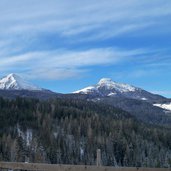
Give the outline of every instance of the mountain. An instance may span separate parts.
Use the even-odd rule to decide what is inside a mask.
[[[0,80],[0,89],[3,90],[25,90],[36,91],[40,91],[43,89],[41,88],[40,88],[30,83],[23,79],[19,76],[13,73],[11,74],[10,74],[4,77]]]
[[[155,124],[164,125],[171,125],[171,112],[170,108],[171,100],[159,95],[153,94],[140,88],[128,84],[118,83],[113,81],[109,78],[103,78],[95,85],[93,85],[77,91],[73,92],[74,95],[78,97],[80,95],[81,99],[84,94],[85,99],[98,103],[102,103],[123,109],[124,110],[131,113],[133,115],[138,119],[144,122]]]
[[[114,107],[119,108],[131,114],[137,118],[137,119],[147,123],[153,124],[164,125],[171,126],[171,107],[170,109],[171,100],[166,98],[159,95],[153,94],[142,89],[128,84],[118,83],[113,81],[109,78],[104,78],[99,81],[96,85],[93,85],[77,91],[71,94],[63,94],[52,92],[52,91],[40,88],[26,81],[19,76],[15,74],[10,74],[0,80],[0,96],[5,98],[14,99],[17,97],[36,98],[36,99],[45,100],[58,98],[67,99],[85,100],[87,101],[109,105]]]
[[[53,92],[49,90],[41,88],[30,83],[24,79],[19,76],[20,75],[14,74],[13,73],[8,75],[7,76],[2,78],[0,81],[0,96],[6,98],[14,99],[17,97],[35,98],[40,99],[46,100],[47,99],[59,97],[61,96],[61,94]]]
[[[102,78],[96,85],[87,87],[83,89],[79,90],[73,93],[76,93],[89,94],[93,92],[96,93],[101,96],[112,96],[117,94],[118,93],[131,92],[133,92],[139,89],[137,88],[127,84],[123,84],[112,81],[112,79],[108,78]]]
[[[169,99],[156,95],[154,95],[139,88],[125,84],[116,83],[109,79],[103,79],[96,85],[92,86],[85,91],[81,90],[75,93],[69,94],[59,94],[43,89],[42,90],[24,89],[19,82],[20,79],[14,79],[18,84],[14,85],[20,85],[20,89],[0,89],[0,140],[1,152],[0,157],[2,161],[43,163],[62,164],[67,164],[94,165],[96,161],[96,152],[97,148],[101,148],[102,160],[102,164],[119,167],[171,167],[171,113],[162,108],[169,108]],[[167,106],[158,106],[165,103],[168,104]]]
[[[162,96],[153,94],[144,90],[140,88],[135,87],[131,85],[122,83],[118,83],[111,80],[113,79],[107,78],[102,78],[96,85],[90,86],[80,90],[74,92],[74,93],[85,94],[90,95],[96,97],[123,97],[140,100],[146,101],[152,103],[158,103],[162,102],[167,99],[163,97]]]

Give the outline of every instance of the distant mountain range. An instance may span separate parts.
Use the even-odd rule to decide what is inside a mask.
[[[171,125],[171,99],[158,95],[151,93],[140,88],[138,88],[128,84],[118,83],[113,81],[109,78],[102,78],[96,85],[92,85],[82,89],[74,92],[71,94],[61,94],[44,89],[34,85],[23,79],[19,76],[15,74],[9,74],[8,76],[4,77],[0,80],[0,96],[8,98],[16,98],[17,96],[22,97],[27,97],[43,99],[58,98],[64,98],[79,99],[91,101],[97,103],[102,103],[107,105],[111,105],[115,107],[120,108],[130,113],[135,116],[139,119],[146,122],[154,124],[162,124]]]

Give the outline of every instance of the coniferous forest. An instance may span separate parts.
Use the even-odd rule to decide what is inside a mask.
[[[102,164],[110,166],[163,167],[171,167],[171,130],[165,127],[145,124],[137,120],[129,113],[117,108],[111,106],[75,99],[59,99],[43,101],[32,99],[19,98],[11,100],[0,98],[0,161],[35,162],[66,164],[82,164],[93,165],[96,161],[96,150],[100,147],[102,155]]]

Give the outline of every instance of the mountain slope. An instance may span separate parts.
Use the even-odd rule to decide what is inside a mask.
[[[138,119],[144,122],[161,125],[165,125],[170,126],[171,124],[171,113],[168,109],[164,108],[162,104],[170,104],[171,100],[166,98],[159,95],[153,94],[142,89],[127,84],[119,83],[115,82],[108,78],[103,78],[95,85],[84,88],[73,93],[76,97],[78,97],[83,98],[83,94],[88,101],[93,101],[97,103],[102,103],[114,106],[114,107],[118,107],[126,111],[131,113],[133,115]]]
[[[128,113],[124,111],[105,104],[99,104],[83,100],[69,99],[59,99],[44,101],[40,101],[35,99],[19,98],[12,100],[4,99],[0,98],[0,135],[1,157],[2,161],[24,162],[27,161],[35,163],[45,163],[94,165],[96,161],[96,152],[97,148],[100,148],[102,153],[102,164],[105,165],[115,166],[154,167],[171,167],[171,130],[163,127],[152,126],[138,121]]]
[[[15,74],[11,73],[13,74],[10,74],[0,80],[0,89],[3,90],[25,90],[36,91],[34,90],[39,91],[43,89],[41,88],[40,88],[26,81],[19,76]]]

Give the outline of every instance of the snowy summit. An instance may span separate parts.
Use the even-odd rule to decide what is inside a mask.
[[[13,73],[8,75],[7,76],[2,78],[0,81],[0,89],[3,90],[28,90],[32,91],[34,90],[38,91],[42,90],[42,89],[26,81],[19,76]]]
[[[73,92],[75,93],[86,94],[90,94],[94,92],[94,93],[103,95],[108,96],[112,96],[118,93],[134,92],[135,91],[139,89],[135,87],[127,84],[119,83],[112,81],[112,79],[108,78],[102,78],[96,85],[87,87],[83,89]]]
[[[114,89],[117,91],[122,92],[120,93],[125,92],[131,92],[136,90],[136,88],[128,84],[118,83],[111,80],[113,79],[109,78],[102,78],[97,85],[97,88],[103,87],[110,90],[111,88],[111,90]]]

